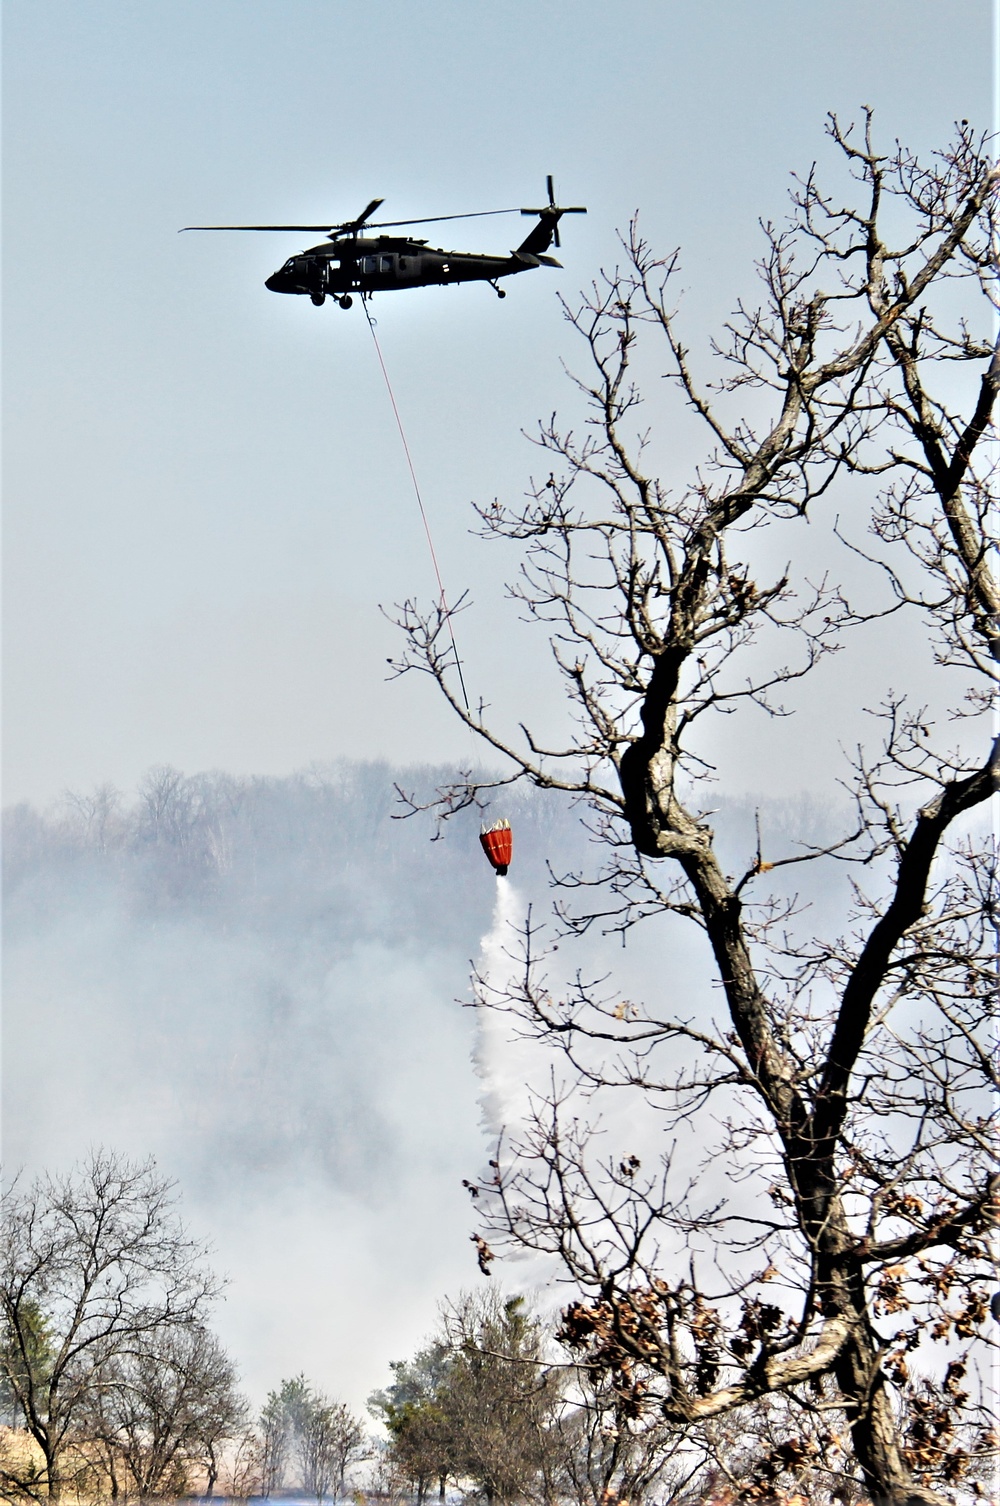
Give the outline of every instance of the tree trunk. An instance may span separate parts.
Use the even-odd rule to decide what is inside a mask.
[[[835,1373],[845,1400],[854,1453],[862,1471],[866,1489],[873,1506],[948,1506],[947,1499],[935,1491],[916,1483],[900,1451],[896,1423],[874,1351],[867,1337],[849,1341],[836,1364]],[[848,1399],[853,1396],[860,1399],[854,1404]]]
[[[218,1468],[214,1447],[209,1444],[208,1453],[208,1463],[206,1485],[206,1495],[211,1498],[214,1493],[214,1489],[217,1478]]]
[[[57,1502],[61,1497],[64,1483],[56,1456],[46,1451],[45,1457],[46,1463],[46,1475],[48,1490],[48,1500]]]
[[[862,1266],[855,1257],[843,1256],[829,1272],[829,1289],[837,1294],[836,1305],[850,1321],[850,1334],[834,1364],[834,1374],[842,1396],[856,1460],[861,1468],[866,1491],[873,1506],[949,1506],[944,1496],[915,1482],[901,1450],[899,1428],[880,1366],[878,1335],[872,1331],[866,1309]],[[831,1224],[839,1221],[835,1209]]]

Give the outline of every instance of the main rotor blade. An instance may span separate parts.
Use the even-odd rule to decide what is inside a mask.
[[[306,233],[322,233],[332,239],[353,236],[364,226],[370,229],[396,228],[516,213],[524,215],[542,215],[556,211],[560,214],[588,212],[584,206],[573,206],[562,209],[554,203],[554,186],[552,174],[545,179],[550,202],[542,208],[507,208],[485,211],[422,217],[396,221],[369,222],[369,217],[385,200],[373,199],[359,217],[351,221],[331,224],[201,225],[182,227],[182,231],[247,232]]]
[[[507,214],[519,212],[516,208],[506,208],[489,211],[483,211],[460,214],[452,214],[443,216],[427,217],[390,222],[373,222],[366,228],[386,228],[435,223],[447,221]]]
[[[182,227],[182,231],[233,231],[317,232],[329,235],[342,233],[348,235],[364,224],[370,229],[392,228],[514,213],[520,212],[515,207],[495,210],[386,222],[366,222],[364,218],[339,224],[312,225],[201,225]],[[366,214],[374,211],[370,206]],[[374,201],[376,206],[382,201]]]
[[[343,228],[351,231],[355,231],[360,228],[384,201],[381,197],[372,200],[358,218],[341,226],[329,228]]]
[[[187,230],[210,231],[290,232],[304,232],[329,234],[335,231],[354,232],[364,224],[369,216],[385,201],[380,197],[371,201],[359,217],[349,222],[319,224],[251,225],[203,225],[182,227],[182,233]]]
[[[328,233],[335,228],[348,228],[325,225],[200,225],[183,227],[178,233],[186,231],[244,231],[307,232]]]

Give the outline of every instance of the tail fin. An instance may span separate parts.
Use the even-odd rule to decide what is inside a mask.
[[[552,244],[555,237],[556,227],[563,211],[546,208],[539,211],[539,222],[516,250],[535,256],[539,256],[547,251]]]
[[[522,214],[539,216],[538,223],[518,248],[518,252],[541,258],[551,244],[560,245],[558,227],[561,217],[566,213],[587,213],[586,208],[581,206],[560,207],[555,204],[553,178],[549,175],[546,182],[549,203],[541,208],[521,209]]]

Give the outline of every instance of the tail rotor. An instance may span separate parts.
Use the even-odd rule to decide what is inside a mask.
[[[554,193],[554,182],[552,174],[548,174],[546,180],[546,186],[548,202],[543,208],[521,208],[521,215],[541,216],[552,219],[552,235],[554,244],[558,249],[561,244],[559,235],[558,224],[559,218],[566,213],[587,213],[586,207],[580,206],[559,207],[556,203]]]

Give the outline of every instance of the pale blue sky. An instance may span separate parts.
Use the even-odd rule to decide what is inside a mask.
[[[307,237],[177,236],[178,226],[219,220],[339,220],[381,195],[392,218],[536,202],[550,170],[564,199],[590,208],[564,226],[564,270],[519,277],[502,305],[483,286],[386,296],[373,305],[452,594],[470,585],[478,607],[460,626],[473,689],[509,710],[517,693],[542,701],[501,613],[500,558],[466,538],[468,498],[520,493],[534,458],[518,430],[571,399],[559,363],[576,355],[554,295],[571,294],[615,255],[615,232],[637,207],[654,244],[684,246],[691,328],[703,333],[750,284],[758,215],[781,216],[789,173],[823,152],[823,113],[875,105],[879,131],[925,149],[944,141],[956,116],[988,124],[991,77],[989,0],[867,0],[686,3],[436,0],[356,6],[333,0],[9,0],[5,7],[6,213],[6,800],[42,799],[107,778],[129,787],[150,763],[276,773],[338,755],[449,756],[464,746],[422,685],[383,683],[394,641],[377,604],[432,591],[430,568],[364,316],[267,294],[262,279]],[[519,218],[438,227],[453,247],[506,250],[523,232]]]

